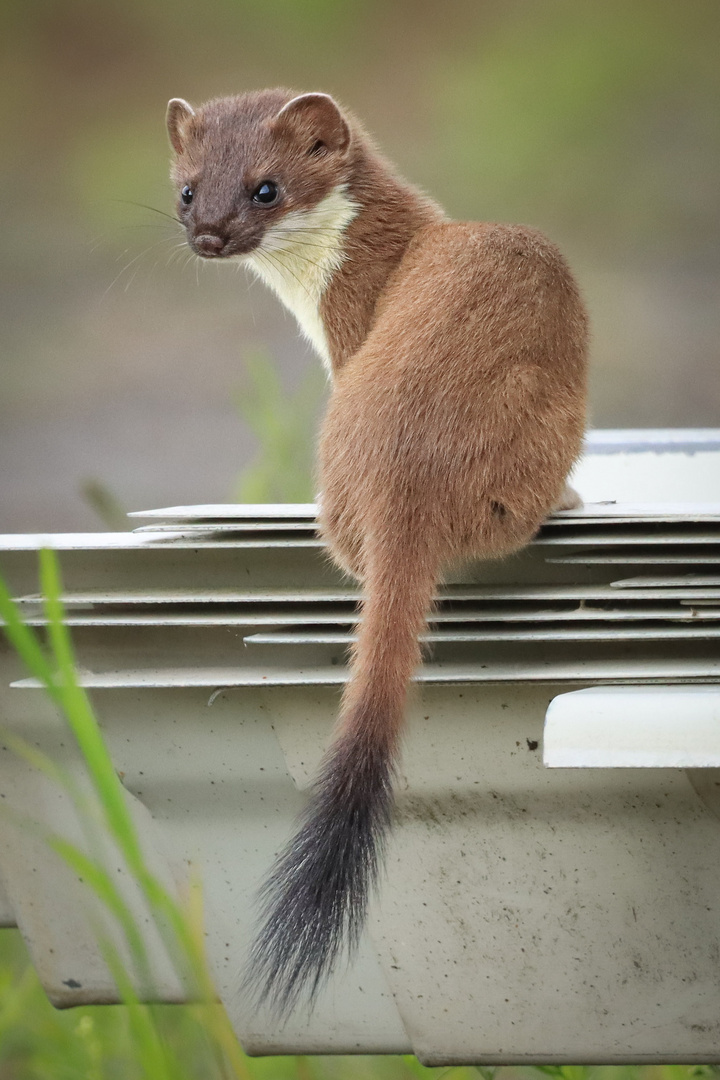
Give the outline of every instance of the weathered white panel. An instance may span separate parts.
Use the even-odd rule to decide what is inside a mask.
[[[688,1062],[720,1060],[720,934],[720,827],[717,819],[678,770],[544,770],[540,748],[545,710],[554,688],[425,686],[413,705],[401,765],[398,812],[380,901],[374,906],[370,930],[414,1050],[425,1064]],[[329,732],[327,713],[309,690],[294,699],[273,699],[273,723],[291,771],[300,786],[308,785]]]
[[[720,431],[716,429],[673,430],[601,430],[590,432],[586,444],[586,451],[572,475],[571,482],[586,502],[693,502],[720,501]]]
[[[720,686],[696,686],[632,687],[599,687],[563,694],[553,700],[547,710],[543,739],[544,763],[551,767],[598,768],[648,767],[661,768],[720,768]]]

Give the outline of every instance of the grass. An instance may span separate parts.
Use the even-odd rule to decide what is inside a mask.
[[[0,612],[7,637],[32,675],[39,679],[64,716],[84,760],[89,795],[42,753],[13,736],[11,747],[62,786],[71,799],[88,841],[88,851],[52,832],[44,834],[49,847],[80,875],[113,919],[120,932],[120,944],[102,936],[100,946],[124,1003],[123,1021],[130,1037],[120,1044],[134,1052],[134,1069],[127,1063],[121,1075],[143,1077],[149,1080],[181,1080],[198,1076],[247,1077],[249,1073],[224,1011],[217,1004],[204,953],[201,907],[196,890],[191,890],[185,907],[169,894],[148,866],[119,781],[86,693],[77,682],[72,644],[63,620],[59,566],[53,552],[40,552],[40,579],[48,625],[46,646],[23,622],[4,584],[0,579]],[[102,862],[101,847],[92,840],[100,829],[114,842],[143,897],[188,999],[195,1003],[187,1008],[174,1040],[166,1039],[156,1006],[142,1005],[138,997],[152,997],[152,976],[142,934],[108,867]],[[102,1058],[82,1071],[67,1075],[109,1077],[116,1073],[104,1070]],[[24,973],[22,987],[30,993],[32,977]],[[0,1060],[4,1051],[0,1041]]]
[[[0,1080],[130,1080],[143,1075],[138,1066],[138,1049],[125,1006],[80,1007],[60,1013],[50,1005],[31,966],[18,931],[2,930],[0,934]],[[495,1070],[469,1067],[450,1069],[426,1069],[413,1058],[369,1057],[360,1058],[336,1057],[321,1058],[299,1057],[245,1059],[246,1075],[254,1080],[422,1080],[428,1078],[457,1080],[515,1080],[542,1080],[542,1074],[562,1080],[715,1080],[720,1070],[712,1066],[574,1066],[531,1068],[508,1067]],[[152,1006],[152,1019],[162,1039],[169,1045],[188,1050],[188,1006]],[[192,1058],[186,1059],[179,1077],[192,1076],[194,1080],[210,1080],[222,1074],[209,1070],[200,1039]]]
[[[312,365],[305,373],[296,392],[289,392],[283,386],[276,367],[263,350],[248,351],[243,358],[244,378],[242,387],[235,395],[236,407],[259,442],[255,458],[243,471],[234,494],[236,501],[251,503],[274,502],[313,502],[314,444],[308,433],[313,430],[326,384],[320,365]]]

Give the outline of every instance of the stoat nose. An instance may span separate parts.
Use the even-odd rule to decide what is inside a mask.
[[[194,247],[199,254],[207,256],[216,256],[221,254],[225,244],[225,239],[215,234],[208,233],[199,235],[194,238]]]

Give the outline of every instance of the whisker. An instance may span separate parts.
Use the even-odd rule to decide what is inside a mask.
[[[271,233],[276,235],[285,234],[302,234],[316,236],[322,235],[333,236],[338,235],[338,230],[332,227],[314,226],[305,227],[280,223],[272,228]]]
[[[272,232],[298,233],[302,233],[314,235],[338,235],[339,230],[333,226],[309,225],[307,227],[290,224],[285,220],[272,227]]]
[[[134,259],[129,263],[122,267],[120,271],[107,287],[104,291],[100,300],[104,300],[107,295],[114,286],[118,281],[122,275],[129,267],[136,260]],[[139,256],[135,257],[138,258]]]
[[[298,214],[302,214],[302,220],[314,220],[318,218],[328,218],[329,214],[327,207],[322,207],[319,205],[313,208],[296,211]]]
[[[188,249],[184,252],[180,251],[179,255],[179,259],[181,263],[181,270],[185,270],[189,266],[190,266],[193,260],[193,255],[192,250]]]
[[[306,293],[309,299],[314,303],[314,299],[303,281],[281,260],[274,258],[277,253],[265,251],[262,253],[270,259],[272,263],[276,266],[281,275],[283,271],[287,271],[295,280]]]
[[[303,238],[301,239],[291,235],[281,234],[273,234],[268,240],[267,248],[270,250],[292,250],[296,247],[312,248],[330,253],[333,249],[332,241],[328,242],[316,242]]]
[[[166,230],[170,227],[166,222],[144,221],[141,223],[131,223],[120,225],[117,228],[124,230],[133,230],[162,229]],[[173,230],[173,236],[177,236],[177,231]]]
[[[124,292],[128,293],[127,292],[135,277],[139,269],[139,266],[136,266],[127,282],[124,287]]]
[[[319,250],[327,250],[326,246],[321,243],[313,243],[302,240],[289,239],[286,235],[275,233],[270,239],[288,240],[293,249],[296,247],[301,247]],[[285,247],[280,248],[269,248],[269,250],[289,250]]]
[[[187,250],[188,252],[187,245],[183,242],[182,242],[175,245],[174,249],[170,253],[164,266],[169,267],[173,261],[178,261]]]
[[[324,276],[331,274],[338,264],[335,260],[329,260],[322,262],[317,261],[313,259],[304,252],[297,251],[293,250],[292,254],[294,259],[306,263],[315,267],[321,271]]]
[[[164,243],[176,238],[174,237],[166,237],[147,246],[125,264],[113,280],[104,291],[101,299],[104,299],[110,291],[126,271],[145,255],[150,251]],[[116,259],[116,263],[121,258],[128,254],[129,249],[126,248]],[[129,281],[132,281],[135,275],[134,273]]]
[[[122,199],[117,199],[112,200],[126,205],[130,205],[145,209],[163,216],[175,222],[182,227],[183,223],[177,216],[148,205],[130,200]]]
[[[310,258],[306,255],[293,250],[291,253],[293,258],[299,261],[304,262],[317,268],[324,273],[329,272],[329,267]],[[281,255],[290,253],[285,249],[261,249],[267,254]],[[282,266],[286,266],[285,262],[280,260]]]
[[[271,256],[267,251],[261,251],[259,248],[254,253],[266,266],[270,274],[274,272],[278,273],[282,278],[282,273],[283,267],[274,259]],[[250,268],[252,269],[252,264]]]
[[[260,249],[256,249],[252,254],[263,262],[265,262],[270,268],[272,271],[272,265],[266,257],[266,253],[262,252]],[[252,271],[253,267],[252,264],[249,264],[248,269]]]

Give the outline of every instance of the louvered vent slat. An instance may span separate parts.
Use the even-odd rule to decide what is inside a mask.
[[[667,681],[716,680],[720,675],[713,644],[720,635],[720,580],[712,565],[720,559],[720,504],[681,506],[602,504],[553,516],[525,551],[508,560],[469,566],[440,588],[426,635],[427,661],[417,677],[421,681],[573,681],[657,680],[660,667]],[[313,507],[173,507],[136,515],[147,519],[127,541],[112,541],[125,585],[68,588],[65,598],[86,685],[182,685],[185,664],[187,685],[234,685],[336,683],[347,677],[345,664],[358,616],[359,588],[332,586],[339,577],[318,549]],[[139,585],[153,567],[122,562],[137,544],[144,558],[164,567],[166,580],[153,587]],[[20,598],[31,620],[40,626],[45,621],[38,594],[26,593]],[[222,585],[203,586],[210,554],[226,574]],[[260,563],[264,552],[284,581],[271,588]],[[653,565],[653,574],[618,577],[618,570],[638,564]],[[77,577],[92,582],[92,558]],[[193,570],[184,553],[191,542],[196,558]],[[225,563],[222,548],[236,555],[235,563]],[[689,575],[678,574],[679,564],[694,570]],[[304,588],[288,588],[290,576]]]

